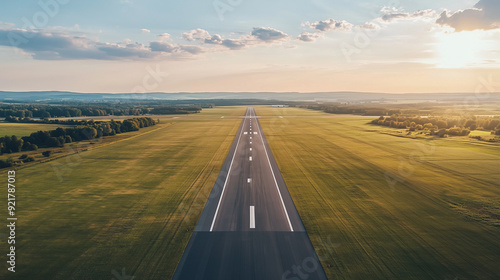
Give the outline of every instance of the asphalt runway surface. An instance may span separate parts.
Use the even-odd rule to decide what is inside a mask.
[[[243,119],[221,171],[209,197],[206,205],[178,266],[173,278],[177,280],[216,279],[220,280],[253,279],[263,280],[268,279],[327,279],[322,267],[306,232],[269,147],[254,110],[251,106]]]

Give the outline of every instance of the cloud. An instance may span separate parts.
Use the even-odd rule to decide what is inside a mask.
[[[496,0],[480,0],[473,8],[455,12],[456,13],[449,13],[448,11],[444,11],[437,20],[436,23],[442,25],[447,25],[454,28],[457,32],[461,31],[486,30],[496,29],[500,28],[500,1]]]
[[[120,45],[121,44],[106,43],[102,44],[97,42],[96,46],[98,51],[103,53],[102,59],[107,59],[130,58],[151,58],[155,56],[150,50],[150,49],[142,44],[137,44],[139,43]]]
[[[197,28],[199,29],[192,30],[188,32],[183,33],[183,38],[188,41],[193,41],[206,39],[211,37],[210,36],[209,32],[203,29]]]
[[[290,37],[283,32],[273,28],[265,27],[261,27],[257,28],[254,28],[250,34],[243,35],[238,38],[225,38],[219,34],[215,34],[211,35],[208,31],[201,29],[192,30],[183,34],[183,38],[189,41],[197,41],[204,45],[218,45],[233,50],[237,50],[242,49],[248,46],[282,41],[287,39]]]
[[[168,41],[171,39],[171,35],[168,33],[162,33],[158,35],[159,41],[163,42]]]
[[[218,34],[214,34],[216,35],[213,35],[209,38],[204,39],[204,43],[207,44],[222,44],[223,40],[221,36]]]
[[[320,36],[319,34],[315,33],[302,32],[297,38],[298,40],[306,42],[312,42],[319,38]]]
[[[151,51],[156,52],[161,52],[172,53],[178,50],[179,49],[178,46],[170,43],[158,41],[154,42],[150,42],[150,47]]]
[[[133,43],[130,39],[126,39],[122,42],[118,43],[100,42],[96,39],[89,39],[82,32],[77,35],[69,30],[32,30],[16,29],[11,25],[1,24],[0,29],[0,46],[8,46],[18,48],[35,59],[46,60],[73,60],[88,59],[111,60],[125,59],[136,60],[155,58],[184,58],[209,52],[228,50],[239,50],[249,46],[279,42],[286,40],[290,36],[274,28],[265,27],[253,28],[252,33],[242,35],[237,38],[225,38],[218,34],[211,34],[203,29],[196,29],[183,33],[183,39],[195,43],[190,45],[180,44],[172,42],[170,34],[166,33],[159,34],[157,40],[145,44]],[[140,29],[144,33],[151,33],[146,29]],[[311,33],[310,38],[316,38]]]
[[[380,29],[380,26],[371,22],[368,22],[364,23],[365,24],[355,26],[356,28],[370,30]]]
[[[151,31],[147,29],[141,29],[141,32],[144,33],[150,33]]]
[[[204,49],[198,46],[190,45],[182,45],[178,47],[181,51],[186,52],[192,54],[200,54],[204,52]]]
[[[318,21],[313,23],[307,22],[302,25],[304,25],[311,28],[319,31],[324,32],[332,30],[347,31],[351,30],[353,26],[352,24],[346,21],[339,21],[332,19],[328,19],[326,20]]]
[[[323,37],[322,33],[329,31],[352,31],[353,28],[372,30],[378,29],[381,27],[376,24],[371,22],[367,22],[361,25],[354,25],[344,20],[339,21],[332,19],[323,20],[314,22],[306,22],[301,25],[305,26],[315,30],[316,32],[311,33],[309,32],[303,32],[296,38],[299,40],[305,42],[312,42],[319,38]]]
[[[249,42],[243,39],[223,39],[221,35],[217,34],[215,34],[208,38],[203,41],[204,44],[219,45],[226,47],[233,50],[236,50],[244,48],[248,43]]]
[[[382,12],[386,13],[380,18],[384,21],[389,22],[400,19],[408,19],[417,18],[428,17],[432,17],[435,15],[435,11],[430,9],[426,10],[423,10],[411,13],[399,11],[392,9],[386,8],[382,8]]]
[[[263,27],[259,27],[261,28],[254,28],[251,34],[253,36],[259,40],[266,42],[269,42],[280,41],[289,37],[288,35],[283,32],[273,28]]]
[[[0,46],[6,46],[15,47],[30,55],[35,59],[44,60],[71,60],[90,59],[107,60],[130,59],[144,59],[162,57],[168,57],[169,54],[198,54],[203,52],[201,48],[196,46],[184,46],[172,44],[162,41],[152,42],[148,45],[137,43],[133,43],[129,40],[119,43],[104,43],[92,40],[83,35],[73,35],[62,32],[35,30],[13,29],[0,29]],[[162,38],[169,37],[163,34]]]

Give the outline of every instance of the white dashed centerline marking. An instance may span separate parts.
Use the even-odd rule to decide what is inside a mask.
[[[251,183],[252,179],[250,178],[248,178],[247,181],[247,183]]]
[[[250,228],[253,229],[255,228],[255,208],[254,206],[250,206]]]
[[[226,187],[227,184],[230,177],[230,175],[235,156],[236,156],[236,152],[238,149],[241,137],[241,133],[240,132],[236,145],[231,161],[225,181],[223,186],[221,195],[219,199],[212,223],[210,228],[210,232],[212,232],[217,218],[218,213],[221,203]],[[243,120],[242,129],[245,123],[245,120]]]
[[[247,133],[249,132],[244,132],[245,135],[249,134]]]
[[[252,161],[252,156],[250,156],[249,159],[249,161]]]
[[[252,151],[252,148],[250,148],[250,151]]]

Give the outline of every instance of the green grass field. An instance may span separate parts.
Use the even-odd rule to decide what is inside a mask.
[[[476,145],[451,139],[430,141],[391,136],[374,131],[366,123],[371,119],[353,118],[276,118],[260,120],[276,159],[310,237],[330,279],[500,279],[500,269],[497,265],[500,261],[500,171],[500,147],[491,145]],[[268,113],[268,109],[256,108],[257,114],[262,110]]]
[[[241,120],[235,119],[211,119],[177,121],[169,126],[165,123],[133,133],[132,137],[82,153],[50,162],[24,168],[17,171],[18,233],[17,238],[18,270],[15,275],[5,269],[0,270],[0,279],[113,279],[112,270],[119,272],[124,268],[129,275],[135,275],[137,279],[170,279],[182,254],[219,172]],[[0,230],[2,238],[1,243],[6,244],[6,226]],[[0,194],[3,204],[6,199],[6,190]]]
[[[16,123],[12,123],[0,122],[0,138],[6,135],[10,136],[14,135],[18,137],[28,136],[32,133],[41,130],[53,130],[59,127],[62,127],[62,125],[50,124],[46,124]]]
[[[330,279],[498,279],[500,275],[500,203],[499,175],[500,146],[445,139],[432,141],[391,136],[365,124],[371,119],[332,115],[301,109],[260,106],[255,108],[259,115],[284,117],[259,119],[268,141],[313,244]],[[162,119],[159,125],[107,139],[94,149],[44,163],[33,164],[17,170],[17,272],[13,274],[4,269],[0,271],[0,279],[116,279],[111,271],[121,274],[122,270],[138,279],[171,279],[215,181],[242,119],[220,118],[220,116],[242,116],[246,107],[221,107],[213,109],[205,109],[201,114]],[[0,229],[0,248],[6,248],[7,229]],[[7,192],[3,190],[0,194],[4,210]]]

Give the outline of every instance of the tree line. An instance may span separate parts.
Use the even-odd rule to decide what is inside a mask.
[[[103,116],[115,115],[116,116],[137,116],[151,114],[183,114],[198,113],[202,110],[200,106],[189,105],[183,106],[171,106],[159,105],[151,107],[146,106],[136,107],[120,104],[85,105],[43,105],[27,104],[25,105],[4,105],[0,106],[0,117],[6,118],[11,117],[15,117],[19,119],[29,119],[34,118],[45,119],[61,117]]]
[[[5,136],[0,138],[0,153],[14,153],[22,151],[33,151],[39,148],[62,147],[67,143],[89,140],[138,130],[145,127],[153,126],[157,123],[150,117],[140,117],[122,121],[96,122],[90,121],[85,125],[80,125],[73,127],[64,128],[60,127],[54,130],[34,132],[29,136],[19,138],[15,136]]]
[[[70,125],[74,126],[81,125],[90,125],[95,123],[95,121],[91,120],[66,119],[33,119],[28,117],[22,118],[17,117],[13,116],[9,116],[4,119],[5,122],[14,123],[36,123],[51,124]]]
[[[379,116],[384,115],[382,116],[397,114],[401,114],[401,109],[393,108],[372,107],[368,107],[361,105],[355,106],[357,105],[327,104],[313,104],[309,105],[304,105],[300,107],[303,108],[322,111],[326,113],[335,114],[350,114],[370,116]]]
[[[436,135],[443,138],[445,135],[454,136],[465,136],[469,135],[471,130],[479,130],[490,131],[496,135],[500,135],[500,118],[492,117],[478,117],[474,116],[470,117],[422,117],[404,116],[395,114],[389,117],[384,117],[382,116],[377,119],[371,121],[371,124],[384,126],[403,129],[407,129],[410,131],[424,131],[431,135]]]

